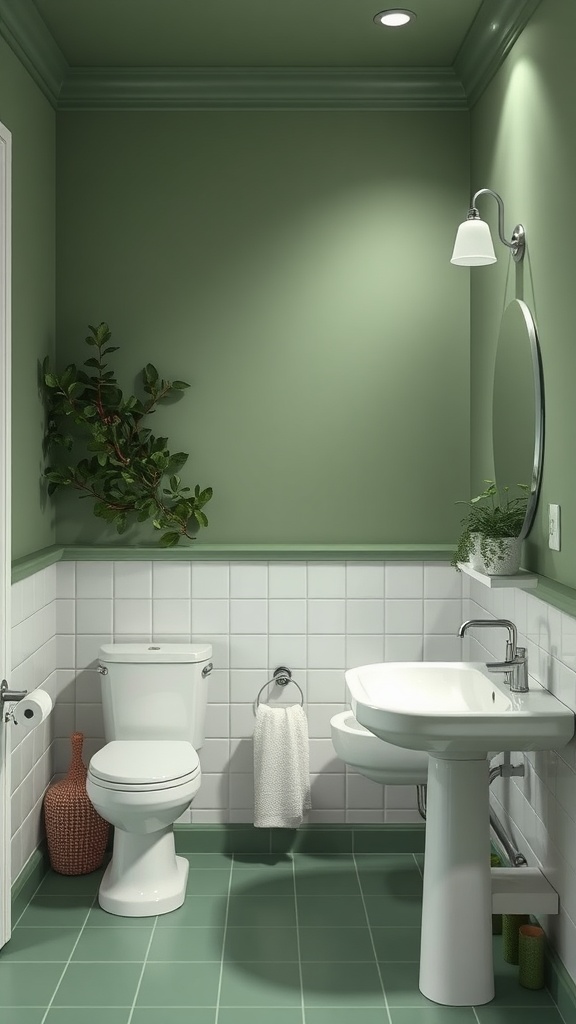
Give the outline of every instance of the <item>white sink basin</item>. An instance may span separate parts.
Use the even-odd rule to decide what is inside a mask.
[[[490,673],[482,663],[438,662],[369,664],[346,672],[346,682],[352,701],[352,707],[358,722],[382,739],[402,747],[446,755],[462,753],[492,751],[562,749],[574,735],[575,721],[573,712],[548,691],[531,681],[528,693],[511,693],[506,684],[504,673]]]

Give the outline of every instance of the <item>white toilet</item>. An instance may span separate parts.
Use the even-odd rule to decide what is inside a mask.
[[[331,719],[331,733],[333,746],[339,757],[357,772],[378,783],[399,785],[410,784],[423,784],[427,783],[428,755],[425,751],[411,750],[395,746],[377,737],[358,722],[351,709],[336,715]]]
[[[203,743],[212,647],[207,644],[148,644],[104,644],[99,654],[106,745],[93,756],[88,767],[87,794],[100,815],[115,826],[113,854],[99,889],[99,905],[109,913],[129,917],[156,915],[176,910],[184,902],[189,862],[175,854],[173,824],[189,806],[200,786],[201,772],[197,750]]]

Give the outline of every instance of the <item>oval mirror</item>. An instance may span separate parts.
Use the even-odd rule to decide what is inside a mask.
[[[495,362],[493,400],[493,448],[496,485],[501,489],[507,486],[514,492],[517,484],[529,484],[529,498],[521,538],[527,537],[533,522],[538,501],[542,472],[544,433],[544,397],[542,367],[539,342],[536,325],[528,306],[521,300],[513,300],[506,308],[502,317]]]

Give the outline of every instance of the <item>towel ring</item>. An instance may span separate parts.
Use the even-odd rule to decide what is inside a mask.
[[[280,665],[273,673],[273,678],[265,683],[260,689],[257,695],[256,702],[256,708],[260,703],[260,697],[263,691],[271,684],[275,684],[281,687],[286,687],[291,681],[296,686],[300,693],[301,697],[300,707],[304,705],[304,696],[303,691],[299,684],[293,679],[290,669]]]

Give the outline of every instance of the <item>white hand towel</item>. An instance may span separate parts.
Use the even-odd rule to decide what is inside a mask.
[[[299,705],[284,707],[271,707],[265,703],[257,707],[254,735],[255,826],[265,828],[297,828],[302,822],[305,812],[310,809],[309,749],[307,719],[303,708]]]

